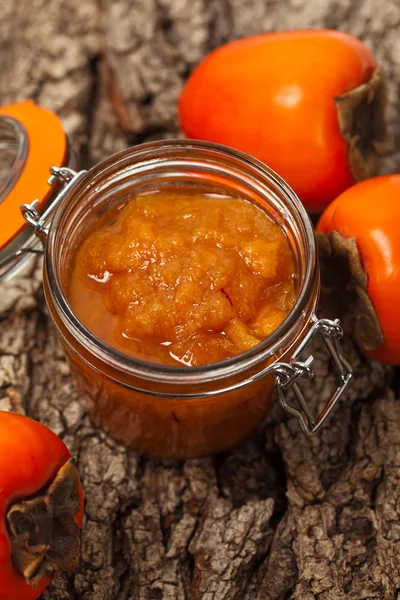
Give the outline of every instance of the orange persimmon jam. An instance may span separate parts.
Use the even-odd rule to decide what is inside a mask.
[[[244,199],[216,194],[184,186],[137,194],[119,206],[110,210],[89,227],[78,244],[70,272],[68,295],[71,306],[82,323],[95,335],[110,346],[132,357],[152,363],[189,367],[218,362],[235,356],[253,347],[266,338],[279,326],[291,310],[295,300],[294,263],[287,237],[281,227],[265,211]]]

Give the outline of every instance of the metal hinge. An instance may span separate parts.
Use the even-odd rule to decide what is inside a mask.
[[[37,199],[30,204],[22,204],[21,211],[25,219],[34,230],[35,234],[44,244],[47,238],[49,230],[47,223],[50,217],[54,212],[59,203],[76,183],[87,171],[77,172],[69,168],[63,167],[50,167],[51,176],[48,180],[48,184],[52,186],[58,182],[65,185],[44,212],[40,214],[37,209],[39,202]]]
[[[338,320],[318,319],[314,316],[312,327],[293,354],[290,363],[278,363],[274,364],[275,386],[278,398],[283,408],[291,414],[297,417],[304,432],[310,436],[319,430],[337,405],[346,389],[352,377],[352,369],[341,353],[340,342],[343,332]],[[306,347],[317,334],[321,336],[332,359],[337,381],[337,388],[320,414],[315,418],[297,382],[301,379],[311,379],[315,376],[311,366],[314,359],[311,354],[305,361],[298,361],[299,357]],[[288,401],[287,394],[288,389],[292,390],[301,408],[297,408]]]

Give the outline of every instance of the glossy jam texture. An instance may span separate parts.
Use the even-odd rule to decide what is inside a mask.
[[[92,225],[80,241],[70,269],[68,292],[70,302],[76,314],[88,329],[107,344],[131,356],[150,362],[179,366],[193,366],[217,362],[237,355],[251,348],[270,335],[282,322],[290,311],[295,299],[294,264],[287,239],[282,229],[262,210],[244,199],[180,188],[142,194],[133,197],[122,206],[111,210]]]

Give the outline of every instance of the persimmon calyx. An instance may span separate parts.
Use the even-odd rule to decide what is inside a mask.
[[[69,571],[77,568],[80,555],[80,541],[79,528],[75,522],[74,517],[80,510],[79,478],[74,459],[70,459],[60,469],[47,490],[34,498],[13,504],[7,512],[6,518],[12,545],[12,558],[15,569],[24,577],[27,584],[35,587],[44,576],[53,577],[56,571]]]
[[[317,231],[317,236],[321,273],[321,289],[322,303],[327,297],[334,312],[340,319],[344,329],[350,333],[359,347],[364,350],[371,351],[380,347],[384,341],[382,330],[372,302],[367,293],[367,287],[368,279],[363,267],[355,238],[345,238],[336,231],[332,231],[327,235]]]
[[[348,156],[350,169],[356,182],[364,180],[377,174],[379,167],[379,158],[393,151],[394,147],[393,140],[387,129],[385,121],[385,112],[387,101],[386,79],[382,67],[378,66],[368,81],[335,99],[340,133],[348,144]]]

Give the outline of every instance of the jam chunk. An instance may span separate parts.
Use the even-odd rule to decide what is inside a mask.
[[[70,272],[69,297],[72,307],[85,326],[100,339],[116,349],[138,359],[161,364],[195,366],[221,361],[249,350],[271,334],[285,319],[295,300],[294,265],[288,241],[282,228],[262,210],[244,199],[178,188],[145,193],[131,198],[123,206],[111,210],[90,228],[78,245]]]

